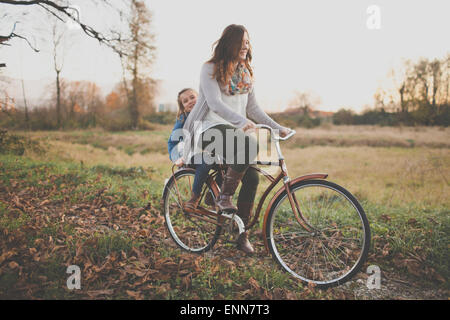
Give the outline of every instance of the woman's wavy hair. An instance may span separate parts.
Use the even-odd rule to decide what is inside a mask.
[[[186,117],[186,114],[185,109],[181,100],[181,96],[184,92],[189,91],[193,91],[195,94],[196,92],[194,89],[190,88],[183,88],[178,94],[177,99],[178,107],[177,118],[178,120],[183,113]]]
[[[240,49],[241,50],[244,33],[248,33],[245,27],[241,25],[231,24],[225,28],[219,40],[216,41],[213,45],[214,50],[212,58],[208,61],[215,64],[213,76],[222,86],[227,84],[230,80],[234,72],[234,64],[238,59]],[[251,76],[253,76],[253,71],[250,65],[252,58],[252,50],[250,45],[249,47],[246,59],[244,63],[249,71]]]

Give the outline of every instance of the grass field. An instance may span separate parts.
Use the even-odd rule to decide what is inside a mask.
[[[281,145],[291,177],[314,172],[329,173],[329,180],[342,185],[356,196],[365,208],[372,230],[372,245],[368,260],[361,273],[348,285],[326,290],[306,287],[283,272],[265,253],[263,244],[256,229],[251,237],[258,253],[252,257],[244,256],[229,243],[218,243],[211,253],[199,256],[187,254],[175,247],[165,229],[159,203],[164,182],[170,175],[171,164],[168,158],[166,143],[171,126],[158,126],[152,131],[124,132],[112,133],[99,130],[56,132],[19,132],[13,133],[38,142],[40,148],[26,149],[24,155],[0,154],[0,297],[9,298],[194,299],[332,299],[419,298],[424,288],[432,290],[435,297],[448,298],[450,206],[450,130],[446,128],[396,128],[368,126],[324,126],[309,130],[298,128],[296,136]],[[365,291],[366,267],[377,264],[382,270],[383,284],[388,288],[391,279],[418,290],[405,297],[405,290],[387,290],[381,295]],[[81,290],[68,290],[66,267],[72,264],[80,265],[82,274]],[[267,183],[261,182],[257,199]]]

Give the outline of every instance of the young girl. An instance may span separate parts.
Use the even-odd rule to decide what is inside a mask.
[[[178,98],[177,100],[179,108],[177,115],[177,119],[168,141],[168,145],[169,157],[172,162],[177,163],[182,156],[183,152],[182,143],[181,144],[182,138],[181,131],[186,120],[190,112],[196,103],[198,95],[196,91],[190,88],[185,88],[178,93]],[[196,170],[191,197],[189,201],[185,203],[185,209],[189,211],[196,208],[200,197],[203,184],[206,181],[209,171],[214,165],[209,164],[203,163],[195,165]],[[205,199],[205,203],[208,205],[214,205],[214,202],[209,192],[208,192]],[[219,185],[222,183],[220,175],[217,176],[216,181]]]
[[[197,100],[197,92],[190,88],[185,88],[179,92],[177,97],[178,107],[177,118],[173,129],[168,141],[168,145],[169,157],[172,162],[176,162],[182,154],[182,149],[181,151],[182,144],[178,143],[182,141],[182,138],[178,138],[180,135],[177,130],[181,130],[190,112],[194,106]]]

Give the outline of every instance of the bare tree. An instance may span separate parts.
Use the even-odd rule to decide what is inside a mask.
[[[60,128],[61,126],[61,86],[60,75],[63,67],[64,61],[64,53],[61,53],[60,47],[61,49],[64,33],[64,29],[58,28],[58,23],[56,20],[52,27],[52,33],[53,55],[54,68],[56,75],[56,107],[57,123],[57,127]]]
[[[152,14],[146,6],[144,1],[133,0],[130,2],[131,10],[131,15],[129,23],[130,40],[126,42],[123,51],[129,53],[126,57],[122,57],[122,63],[124,75],[123,80],[124,87],[128,97],[128,104],[131,121],[133,129],[137,128],[138,124],[143,108],[151,107],[155,89],[155,82],[149,76],[155,57],[154,35],[151,31]]]
[[[52,1],[48,0],[0,0],[0,5],[21,6],[25,8],[36,9],[42,8],[52,15],[51,16],[58,20],[65,22],[69,20],[73,21],[79,25],[81,30],[87,35],[95,39],[111,48],[116,52],[120,54],[127,54],[121,50],[121,46],[122,38],[121,33],[117,30],[112,30],[107,34],[105,34],[87,24],[79,19],[79,13],[75,8],[73,1],[65,0],[56,0]],[[9,35],[0,36],[0,45],[9,45],[8,41],[16,37],[23,39],[36,51],[38,51],[28,40],[25,36],[20,35],[14,32],[17,21]],[[103,7],[104,9],[108,8],[112,8],[117,11],[120,17],[124,16],[124,13],[120,7],[112,5],[109,0],[92,0],[91,2]],[[124,0],[120,2],[126,3]]]
[[[450,53],[448,53],[442,62],[442,68],[443,72],[441,90],[441,100],[442,100],[441,104],[445,103],[446,104],[448,105],[450,101],[449,92],[450,94]]]

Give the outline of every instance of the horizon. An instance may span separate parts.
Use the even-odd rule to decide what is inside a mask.
[[[347,1],[345,5],[331,1],[321,1],[317,3],[295,3],[280,0],[275,7],[272,1],[232,1],[225,3],[202,0],[194,2],[154,0],[146,2],[153,15],[152,27],[156,35],[157,56],[151,76],[163,84],[154,105],[176,102],[176,93],[182,88],[191,87],[198,90],[200,66],[211,56],[211,46],[228,24],[234,23],[243,24],[249,32],[254,55],[255,84],[257,100],[262,108],[268,112],[280,112],[286,110],[296,91],[306,91],[320,97],[322,103],[316,106],[317,110],[334,112],[342,108],[351,109],[358,113],[373,105],[373,97],[378,87],[388,85],[388,74],[391,69],[399,69],[405,59],[417,60],[421,57],[431,59],[444,57],[450,50],[444,42],[445,30],[450,30],[450,22],[446,15],[450,8],[450,3],[436,0],[425,3],[417,1]],[[78,31],[71,33],[71,51],[66,52],[65,63],[61,77],[71,81],[93,81],[101,87],[103,96],[108,95],[107,89],[122,81],[119,59],[109,49]],[[22,40],[14,39],[9,47],[1,46],[1,61],[8,65],[2,71],[2,76],[32,82],[42,83],[44,79],[54,79],[50,48],[44,40],[40,45],[41,53],[34,53]],[[367,22],[374,15],[367,12],[370,5],[377,5],[380,11],[379,29],[370,29]],[[96,19],[96,12],[81,12],[81,17],[88,24]],[[31,94],[40,88],[26,86],[27,99],[42,99]],[[8,23],[0,29],[0,34],[5,34],[9,27]],[[15,96],[17,102],[22,99],[20,87]],[[239,4],[240,10],[236,10],[234,4]],[[42,84],[41,91],[46,89]]]

